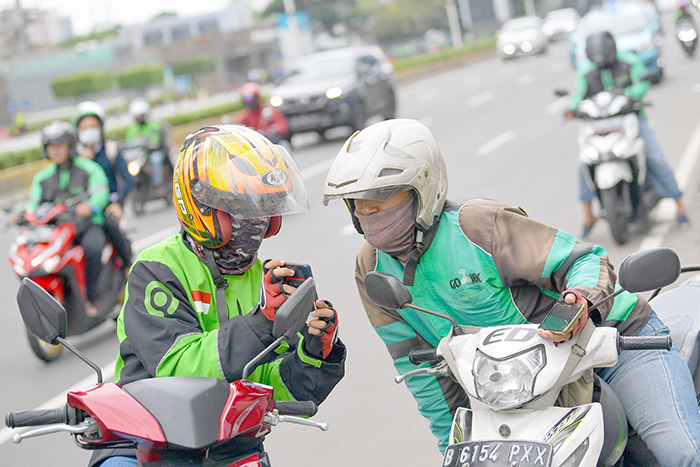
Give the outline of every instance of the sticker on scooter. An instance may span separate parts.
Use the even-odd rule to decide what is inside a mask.
[[[485,466],[494,467],[510,467],[516,465],[520,467],[531,467],[538,466],[547,467],[551,466],[552,448],[550,444],[526,441],[498,441],[469,441],[448,446],[445,452],[443,467],[460,467],[464,466],[475,467]]]

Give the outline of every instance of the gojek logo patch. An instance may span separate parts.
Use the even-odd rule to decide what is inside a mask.
[[[207,314],[211,303],[211,294],[203,291],[193,290],[191,294],[196,310],[199,313]]]
[[[172,293],[168,288],[158,281],[152,281],[146,286],[144,303],[147,310],[151,315],[162,317],[166,314],[171,315],[177,310],[180,302]]]
[[[460,269],[459,273],[462,277],[460,278],[458,277],[451,280],[450,283],[451,288],[455,289],[465,284],[470,283],[478,283],[482,282],[480,276],[480,272],[476,273],[469,273],[464,269]]]

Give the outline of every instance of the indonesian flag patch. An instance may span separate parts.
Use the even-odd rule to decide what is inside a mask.
[[[193,290],[191,292],[192,298],[194,302],[195,308],[198,313],[206,314],[208,313],[211,301],[211,294],[201,291]]]

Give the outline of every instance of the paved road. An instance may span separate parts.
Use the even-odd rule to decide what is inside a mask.
[[[576,124],[561,121],[562,102],[553,97],[553,88],[571,87],[575,76],[567,61],[564,44],[555,44],[548,54],[506,63],[492,60],[444,73],[402,87],[399,94],[400,116],[419,119],[434,131],[448,165],[450,180],[449,198],[489,197],[524,207],[532,217],[578,234],[580,227],[580,210],[576,200]],[[313,136],[306,137],[305,145],[292,151],[305,177],[312,204],[311,212],[284,219],[283,235],[265,241],[260,256],[308,262],[313,266],[320,295],[333,301],[341,313],[341,334],[349,349],[346,377],[323,405],[316,418],[331,423],[328,433],[297,426],[280,426],[265,441],[271,458],[278,465],[298,466],[415,465],[440,465],[436,444],[406,387],[393,384],[394,371],[389,355],[369,325],[356,294],[353,279],[354,254],[362,240],[353,232],[346,209],[340,201],[323,208],[320,193],[325,173],[346,135],[339,130],[336,139],[312,145]],[[679,46],[669,37],[665,49],[668,60],[667,80],[647,95],[655,103],[649,114],[672,166],[679,168],[685,184],[693,228],[684,233],[662,223],[638,229],[626,247],[615,246],[603,221],[594,227],[590,240],[606,246],[615,265],[639,247],[660,244],[676,248],[684,263],[700,263],[699,245],[700,203],[694,194],[697,187],[695,165],[684,162],[697,157],[700,98],[697,75],[700,63],[681,56]],[[0,293],[7,298],[0,350],[0,412],[33,408],[57,396],[60,402],[66,389],[86,378],[94,378],[87,367],[67,354],[51,365],[43,365],[30,353],[14,299],[17,283],[8,266],[0,266]],[[88,455],[75,447],[67,435],[54,435],[16,445],[7,441],[7,431],[0,430],[0,464],[8,467],[49,464],[84,465]],[[72,341],[103,367],[112,363],[118,348],[113,325],[107,324],[89,335]],[[150,243],[163,228],[176,229],[175,216],[155,205],[148,216],[129,219],[134,240]],[[0,244],[9,246],[13,233],[0,233]],[[649,236],[660,224],[667,231],[658,236]]]

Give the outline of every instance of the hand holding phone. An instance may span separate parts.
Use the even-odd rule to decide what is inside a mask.
[[[562,300],[556,303],[549,312],[540,325],[539,329],[548,331],[559,334],[567,334],[575,327],[586,308],[586,303],[579,303],[569,304]]]
[[[294,263],[286,262],[283,267],[288,268],[294,271],[294,276],[289,276],[283,277],[282,280],[287,284],[293,287],[298,287],[307,279],[313,276],[312,271],[310,265],[306,264],[298,263]]]

